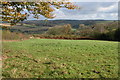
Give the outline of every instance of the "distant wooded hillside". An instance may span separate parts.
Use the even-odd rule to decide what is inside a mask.
[[[113,22],[113,20],[30,20],[22,22],[25,24],[32,24],[33,26],[33,24],[37,26],[43,26],[52,27],[56,25],[62,25],[67,24],[71,24],[72,28],[78,28],[79,26],[79,24],[92,25],[96,23],[98,23],[103,22],[101,23],[106,22]]]

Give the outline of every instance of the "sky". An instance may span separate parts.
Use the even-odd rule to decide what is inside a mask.
[[[79,0],[75,0],[77,1],[73,3],[81,8],[81,9],[74,10],[70,10],[63,8],[59,9],[55,9],[54,13],[56,17],[53,19],[52,20],[68,19],[73,20],[92,20],[97,19],[112,20],[118,20],[118,2],[80,2]],[[32,20],[37,20],[35,19],[31,16],[27,19]],[[42,20],[47,19],[42,16],[40,16],[40,20]]]

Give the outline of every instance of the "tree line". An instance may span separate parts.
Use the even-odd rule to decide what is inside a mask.
[[[115,40],[119,41],[120,39],[119,35],[120,33],[120,28],[118,28],[118,22],[116,21],[117,22],[103,23],[97,23],[93,25],[88,25],[80,24],[78,29],[71,28],[73,27],[69,24],[61,25],[57,25],[54,27],[49,28],[43,35],[42,33],[42,36],[52,38],[58,37],[59,38],[72,38],[70,39],[79,38],[84,38],[91,39],[106,40],[112,40],[116,41]]]

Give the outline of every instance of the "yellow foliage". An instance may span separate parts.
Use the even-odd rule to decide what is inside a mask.
[[[9,22],[12,24],[15,24],[21,21],[22,21],[27,18],[29,14],[32,14],[36,17],[34,18],[38,18],[40,14],[41,15],[42,15],[46,17],[47,18],[52,18],[56,17],[52,15],[54,15],[52,12],[54,11],[54,7],[58,9],[63,7],[69,9],[74,9],[78,7],[74,5],[70,2],[66,2],[67,0],[51,1],[48,0],[47,2],[10,2],[8,1],[2,2],[3,7],[1,8],[3,8],[2,12],[4,13],[2,15],[3,19],[1,20]],[[27,10],[27,13],[21,13],[25,10]]]

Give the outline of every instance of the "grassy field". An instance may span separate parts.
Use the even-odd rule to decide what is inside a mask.
[[[114,78],[118,77],[118,42],[107,41],[87,40],[64,40],[44,39],[31,39],[29,40],[22,41],[16,42],[3,42],[3,77],[22,78]]]

